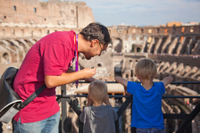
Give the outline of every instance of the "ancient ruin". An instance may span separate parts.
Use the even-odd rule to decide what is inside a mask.
[[[80,62],[79,67],[80,69],[88,67],[94,67],[98,70],[95,78],[107,81],[114,81],[114,76],[119,75],[132,81],[137,81],[134,70],[135,65],[141,58],[149,58],[155,61],[158,67],[158,73],[155,81],[161,80],[168,75],[172,75],[174,77],[174,81],[200,81],[200,25],[195,25],[185,26],[180,23],[169,23],[164,26],[153,26],[141,27],[120,25],[108,27],[112,41],[109,45],[106,52],[101,57],[95,57],[90,60],[86,60],[83,55],[79,55]],[[87,6],[85,2],[78,2],[55,0],[50,0],[47,2],[43,2],[39,0],[0,0],[0,59],[1,73],[9,66],[15,66],[19,67],[29,49],[42,37],[56,31],[73,30],[77,33],[90,22],[95,22],[91,8]],[[199,101],[199,99],[185,99],[179,98],[177,99],[163,99],[163,112],[175,114],[184,113],[190,113]],[[200,94],[200,84],[182,84],[178,85],[170,85],[166,87],[166,95],[199,96]],[[87,94],[87,84],[80,84],[79,88],[76,90],[73,84],[69,84],[67,87],[67,94]],[[123,132],[130,133],[130,120],[131,110],[129,106],[123,114],[124,126]],[[166,132],[174,132],[181,124],[179,120],[165,120],[165,124]],[[124,90],[123,87],[115,83],[108,84],[109,94],[115,95],[124,94]],[[197,133],[200,132],[200,116],[198,115],[192,123],[192,127],[193,133]],[[72,118],[70,127],[72,127],[69,132],[77,131],[76,122],[77,118],[76,114],[71,113]],[[111,99],[113,107],[119,107],[123,102],[125,98],[113,98]],[[85,98],[78,98],[82,108],[85,104]],[[6,128],[5,133],[9,131],[8,125],[2,125]],[[59,86],[56,93],[60,93]]]

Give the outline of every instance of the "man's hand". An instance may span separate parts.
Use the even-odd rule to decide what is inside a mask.
[[[96,73],[96,68],[86,68],[79,71],[82,71],[83,75],[83,79],[88,79],[93,80],[89,78],[92,78]]]

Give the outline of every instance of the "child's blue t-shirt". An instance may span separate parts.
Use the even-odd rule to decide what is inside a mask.
[[[153,128],[164,129],[164,122],[162,110],[162,94],[166,93],[165,92],[165,87],[163,83],[164,82],[154,82],[152,87],[148,90],[145,89],[141,84],[142,83],[138,83],[130,81],[127,84],[127,92],[133,95],[132,110],[132,116],[131,127],[142,128]]]

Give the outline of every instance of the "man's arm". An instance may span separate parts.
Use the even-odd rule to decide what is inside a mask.
[[[87,82],[91,82],[95,80],[95,78],[84,78],[79,80],[85,80]],[[65,72],[67,73],[76,72],[72,69],[70,68]],[[92,69],[94,68],[93,66]]]
[[[53,76],[45,75],[45,83],[47,87],[48,88],[52,88],[58,86],[64,85],[75,81],[77,80],[90,78],[94,76],[96,72],[96,70],[94,67],[93,69],[89,68],[85,68],[85,69],[75,72],[74,73],[71,69],[66,73],[62,73],[62,75],[58,76]]]
[[[72,68],[68,68],[68,71],[67,69],[66,73],[70,73],[75,72]]]
[[[169,76],[167,77],[165,77],[161,82],[165,83],[164,84],[164,86],[166,86],[172,82],[173,81],[173,77]]]

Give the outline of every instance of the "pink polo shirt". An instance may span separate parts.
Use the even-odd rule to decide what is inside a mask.
[[[41,86],[44,84],[44,79],[45,75],[49,75],[56,76],[66,72],[70,65],[72,60],[75,56],[75,48],[74,39],[75,31],[58,31],[44,37],[31,47],[24,60],[15,78],[13,86],[16,93],[20,96],[23,101],[29,97],[33,93]],[[55,92],[55,88],[45,88],[38,97],[37,97],[29,104],[23,109],[21,110],[15,115],[14,120],[17,121],[21,118],[21,122],[24,123],[34,122],[38,121],[43,120],[57,113],[60,109],[58,104],[56,100]]]

